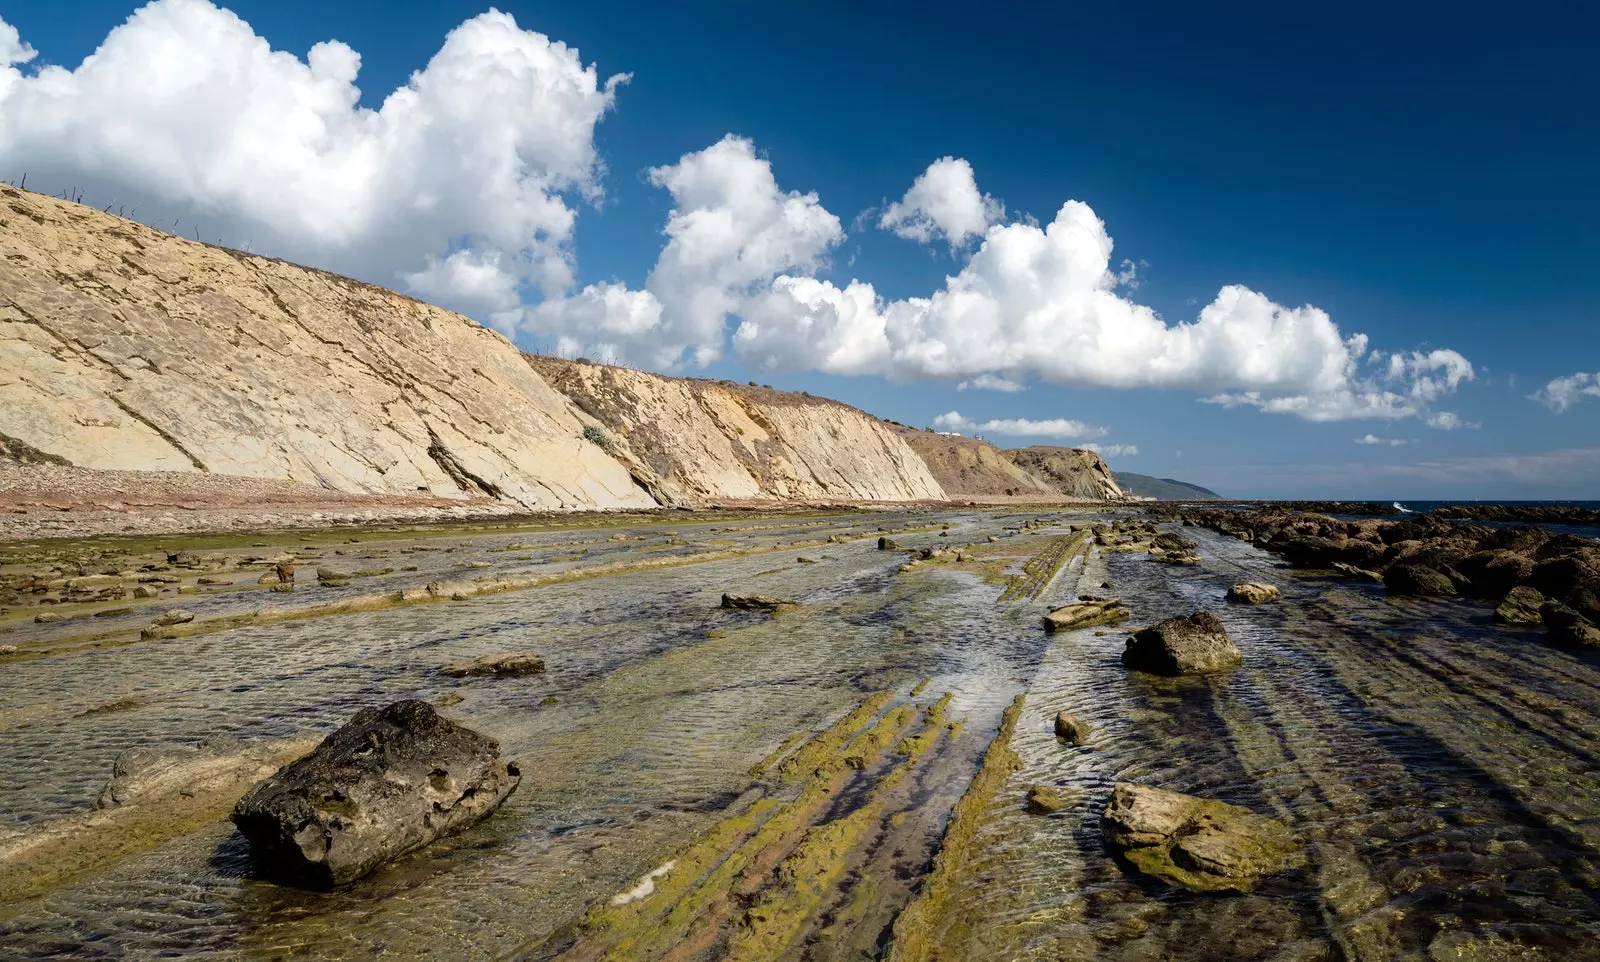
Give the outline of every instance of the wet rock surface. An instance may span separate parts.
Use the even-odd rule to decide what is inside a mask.
[[[1242,653],[1228,636],[1221,622],[1208,612],[1198,612],[1187,617],[1168,619],[1134,634],[1127,643],[1121,660],[1126,668],[1158,675],[1173,676],[1207,673],[1228,670],[1242,663]]]
[[[1108,842],[1141,872],[1196,892],[1246,892],[1256,887],[1262,879],[1299,864],[1303,859],[1299,844],[1284,824],[1237,806],[1129,782],[1118,782],[1101,821]]]
[[[441,673],[453,677],[522,677],[545,672],[546,666],[543,658],[535,654],[524,652],[515,652],[485,655],[474,659],[449,663],[440,668]]]
[[[794,601],[770,596],[754,595],[724,594],[721,599],[720,608],[734,610],[747,610],[776,611],[783,607],[796,605]]]
[[[1130,615],[1129,611],[1121,606],[1121,599],[1087,599],[1054,608],[1044,616],[1044,626],[1051,633],[1095,626],[1113,624],[1127,619]]]
[[[325,739],[311,754],[255,786],[238,802],[231,819],[249,840],[254,861],[268,875],[315,887],[330,887],[351,881],[442,836],[462,831],[492,813],[517,787],[521,776],[517,766],[502,759],[496,741],[442,718],[424,701],[401,701],[381,709],[365,709]]]

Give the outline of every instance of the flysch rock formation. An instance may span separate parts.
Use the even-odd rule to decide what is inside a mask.
[[[946,493],[922,459],[887,424],[853,407],[827,399],[719,381],[663,377],[626,368],[535,356],[529,361],[549,382],[605,427],[604,441],[664,503],[693,502],[704,498],[867,501],[944,500]]]
[[[189,241],[76,204],[7,187],[0,191],[0,434],[81,468],[200,472],[304,482],[335,490],[379,494],[487,495],[531,508],[647,508],[656,504],[617,461],[582,437],[583,422],[572,406],[537,375],[508,340],[468,319],[370,285],[269,259]]]
[[[652,508],[729,500],[911,501],[1014,495],[1114,500],[1121,495],[1104,463],[1091,452],[1060,448],[1002,451],[984,441],[918,432],[828,399],[723,381],[666,377],[627,369],[523,354],[508,339],[464,317],[375,286],[267,258],[187,240],[82,205],[0,185],[0,458],[14,471],[79,471],[93,488],[98,471],[159,476],[227,479],[368,497],[548,510]]]
[[[1053,446],[1032,446],[1027,448],[1006,450],[1002,453],[1017,467],[1035,477],[1058,493],[1073,498],[1088,500],[1118,500],[1124,497],[1109,466],[1095,451]]]

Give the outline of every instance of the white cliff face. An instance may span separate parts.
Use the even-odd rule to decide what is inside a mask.
[[[297,481],[348,492],[472,497],[485,495],[539,509],[649,507],[655,503],[621,464],[583,436],[584,422],[563,396],[551,389],[507,339],[460,316],[378,288],[321,272],[187,241],[77,205],[0,186],[0,434],[81,467],[145,471],[191,471]]]
[[[921,458],[882,422],[853,408],[832,401],[723,382],[670,378],[627,369],[547,358],[531,358],[541,374],[605,429],[617,454],[668,501],[691,502],[706,499],[825,499],[863,501],[943,500],[946,495]]]

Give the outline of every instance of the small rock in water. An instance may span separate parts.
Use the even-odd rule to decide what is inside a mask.
[[[1037,814],[1049,814],[1063,810],[1069,806],[1070,801],[1062,791],[1057,787],[1035,784],[1028,790],[1027,799],[1029,810]]]
[[[55,623],[64,620],[65,616],[57,612],[41,612],[35,616],[34,621],[41,624]]]
[[[879,537],[877,544],[878,550],[901,550],[901,546],[889,537]]]
[[[1281,592],[1276,586],[1258,582],[1242,582],[1232,586],[1226,596],[1228,601],[1237,603],[1256,604],[1276,599],[1281,596]]]
[[[158,616],[152,620],[152,625],[158,627],[167,627],[192,622],[195,618],[194,613],[183,609],[172,609]]]
[[[318,567],[317,572],[317,578],[320,585],[331,587],[338,587],[348,585],[351,575],[331,569]]]
[[[231,818],[249,840],[255,860],[267,873],[323,889],[359,878],[387,862],[443,836],[460,832],[491,814],[518,785],[521,775],[515,764],[501,759],[497,741],[443,718],[424,701],[397,701],[382,710],[365,708],[348,723],[328,736],[311,754],[254,786],[238,803]]]
[[[1054,729],[1057,736],[1068,744],[1075,746],[1081,746],[1086,743],[1090,729],[1089,725],[1067,711],[1057,713],[1054,723]]]
[[[135,599],[149,599],[157,597],[160,594],[158,589],[143,585],[139,585],[134,588],[131,595]]]
[[[521,677],[544,672],[546,667],[543,658],[531,653],[516,652],[492,654],[469,660],[446,664],[439,670],[444,674],[454,677]]]
[[[777,611],[780,607],[795,605],[793,601],[766,596],[756,595],[736,595],[726,593],[722,595],[720,607],[724,609],[739,610],[754,610]]]
[[[1197,892],[1244,892],[1252,890],[1265,877],[1298,865],[1304,860],[1299,844],[1284,824],[1241,807],[1128,782],[1118,782],[1101,823],[1108,842],[1117,849],[1141,872]]]
[[[1129,617],[1129,612],[1120,606],[1120,599],[1108,599],[1091,598],[1055,608],[1044,616],[1044,625],[1048,633],[1116,623]]]
[[[1332,562],[1332,568],[1349,577],[1381,583],[1385,580],[1382,573],[1373,570],[1365,569],[1343,562]]]
[[[1221,623],[1208,612],[1198,612],[1186,618],[1172,618],[1140,631],[1128,640],[1122,659],[1126,668],[1159,675],[1174,676],[1211,672],[1233,668],[1242,663],[1242,653],[1227,635]]]
[[[1538,590],[1525,586],[1519,586],[1510,590],[1495,612],[1497,619],[1508,624],[1523,624],[1536,625],[1542,623],[1541,609],[1546,600]]]
[[[17,646],[8,644],[6,645],[0,645],[0,657],[10,656],[17,654],[18,650]]]
[[[197,594],[199,590],[198,586],[186,585],[178,587],[178,594],[183,595],[188,595]]]

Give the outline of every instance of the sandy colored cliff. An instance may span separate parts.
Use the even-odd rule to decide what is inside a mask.
[[[603,425],[615,453],[665,502],[687,503],[716,498],[757,499],[828,499],[857,501],[942,500],[947,495],[921,458],[884,422],[846,404],[805,395],[701,379],[670,378],[624,368],[535,356],[529,360],[548,382]]]

